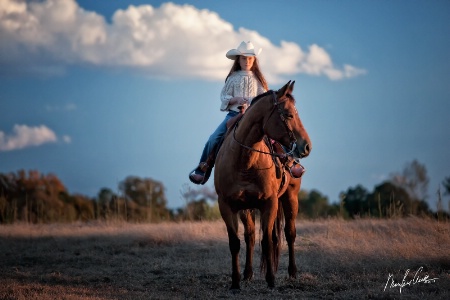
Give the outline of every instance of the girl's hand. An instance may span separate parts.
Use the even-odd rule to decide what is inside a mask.
[[[249,103],[248,102],[248,100],[244,97],[240,97],[240,99],[239,104],[242,105]]]

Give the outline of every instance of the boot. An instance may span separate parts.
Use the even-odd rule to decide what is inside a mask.
[[[195,184],[204,184],[209,179],[205,177],[205,173],[209,170],[209,166],[206,162],[202,162],[200,163],[199,163],[198,167],[191,172],[189,176],[190,181],[194,183]]]
[[[202,184],[205,182],[203,182],[205,178],[204,179],[204,175],[198,174],[197,174],[194,172],[189,175],[189,179],[192,180],[190,181],[196,184]]]

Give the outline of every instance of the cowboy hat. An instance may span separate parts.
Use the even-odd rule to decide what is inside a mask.
[[[226,57],[232,60],[235,60],[237,56],[241,55],[244,56],[255,56],[259,55],[262,50],[261,47],[255,54],[255,50],[253,45],[250,41],[248,42],[244,42],[244,41],[236,48],[238,49],[233,49],[229,50],[226,54]]]

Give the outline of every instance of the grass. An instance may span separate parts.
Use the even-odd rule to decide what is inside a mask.
[[[193,298],[270,299],[450,299],[450,223],[439,223],[432,220],[409,218],[385,220],[365,219],[353,221],[330,220],[314,221],[299,221],[297,225],[296,258],[299,271],[297,279],[288,279],[287,274],[287,245],[284,246],[274,289],[268,289],[263,276],[257,271],[252,281],[242,283],[240,292],[229,291],[231,267],[226,230],[223,221],[190,223],[137,224],[120,223],[110,224],[103,223],[35,225],[18,224],[0,226],[0,299],[189,299]],[[420,270],[419,277],[439,278],[435,281],[427,283],[420,282],[403,287],[400,294],[400,287],[385,287],[390,274],[396,283],[401,282],[407,269],[412,270],[405,280],[412,280],[414,273]],[[245,247],[241,231],[241,261],[243,267]],[[259,264],[260,247],[255,248],[256,260]],[[260,269],[255,262],[255,271]]]

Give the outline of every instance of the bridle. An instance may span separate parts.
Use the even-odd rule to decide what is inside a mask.
[[[274,106],[269,116],[265,122],[263,126],[263,131],[266,137],[267,135],[265,129],[267,123],[272,116],[275,110],[277,110],[280,118],[283,122],[286,130],[289,136],[291,142],[290,146],[291,150],[289,152],[282,154],[275,153],[272,149],[268,152],[256,149],[243,144],[237,140],[235,135],[237,126],[239,122],[235,124],[233,132],[233,137],[234,141],[238,143],[242,147],[252,151],[264,154],[270,155],[273,157],[284,157],[292,155],[296,147],[296,141],[297,141],[293,132],[289,127],[285,116],[279,104],[283,103],[288,100],[287,96],[282,102],[277,100],[276,92],[272,90],[271,92]]]

